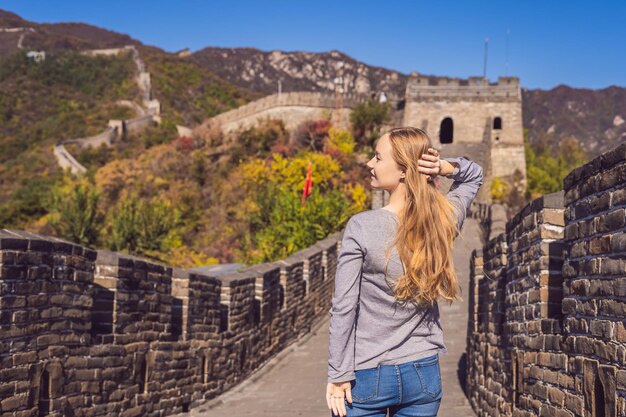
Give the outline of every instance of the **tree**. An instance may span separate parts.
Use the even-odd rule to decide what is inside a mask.
[[[494,177],[491,182],[490,191],[491,197],[494,202],[498,203],[502,203],[507,196],[509,192],[510,186],[504,181],[499,177]]]
[[[75,185],[69,193],[60,192],[56,194],[54,203],[59,215],[58,219],[53,225],[60,236],[70,241],[87,246],[93,246],[97,241],[99,237],[102,224],[103,216],[98,209],[98,202],[100,198],[100,193],[94,189],[92,185],[86,181]]]
[[[180,221],[180,212],[176,209],[172,208],[170,202],[156,197],[148,201],[140,200],[135,194],[129,197],[121,200],[111,215],[110,232],[108,243],[112,250],[128,252],[134,254],[142,254],[157,257],[159,252],[166,252],[174,246],[178,246],[177,241],[181,238],[175,233]]]
[[[378,137],[383,123],[390,120],[390,106],[389,102],[381,103],[374,99],[370,99],[365,102],[358,103],[350,115],[350,121],[352,125],[352,129],[355,137],[366,145],[373,146],[374,142]]]
[[[257,125],[245,129],[235,133],[236,137],[234,145],[230,148],[229,152],[231,161],[237,163],[241,160],[247,159],[251,157],[264,157],[271,153],[271,149],[276,143],[283,142],[287,133],[282,120],[266,118],[258,120]]]
[[[323,143],[324,139],[328,134],[331,127],[331,121],[324,119],[318,120],[310,120],[302,122],[298,127],[294,133],[294,144],[299,148],[307,147],[309,151],[321,151],[323,147]]]
[[[589,159],[588,155],[576,140],[572,138],[566,138],[560,142],[558,150],[551,150],[547,143],[542,141],[532,146],[525,142],[525,152],[527,164],[528,191],[530,199],[536,198],[542,195],[558,191],[563,188],[563,180],[573,169],[586,163]]]
[[[252,159],[241,166],[241,184],[239,188],[245,191],[245,202],[240,206],[245,207],[242,217],[247,224],[238,241],[241,246],[239,252],[242,262],[249,264],[276,260],[313,244],[344,225],[351,214],[365,209],[367,196],[362,187],[358,186],[352,189],[345,189],[337,185],[337,178],[341,176],[342,166],[329,155],[312,152],[304,152],[297,157],[288,159],[274,153],[271,161]],[[313,189],[305,204],[301,202],[302,189],[309,160],[313,168]],[[350,136],[338,140],[338,142],[350,142]]]

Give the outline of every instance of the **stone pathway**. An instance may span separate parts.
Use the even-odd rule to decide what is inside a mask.
[[[469,292],[469,258],[472,250],[482,247],[480,237],[481,233],[480,226],[477,220],[470,218],[466,218],[461,235],[455,242],[454,253],[454,261],[462,291],[463,301],[456,301],[451,305],[440,301],[439,306],[444,334],[444,340],[449,354],[441,356],[441,368],[444,394],[438,417],[468,417],[476,415],[470,406],[465,391],[465,356],[467,329]]]
[[[245,381],[222,395],[194,408],[188,413],[182,413],[177,416],[224,417],[259,417],[263,416],[282,417],[302,416],[307,417],[331,417],[331,412],[327,407],[325,397],[326,382],[329,316],[314,325],[309,334],[280,353]],[[439,303],[445,340],[449,353],[441,357],[441,365],[444,395],[438,417],[475,417],[464,392],[465,351],[467,328],[469,277],[469,255],[474,248],[481,246],[479,236],[480,228],[476,220],[467,218],[461,236],[456,241],[454,251],[454,259],[462,289],[463,302],[454,302],[451,307],[446,303]]]

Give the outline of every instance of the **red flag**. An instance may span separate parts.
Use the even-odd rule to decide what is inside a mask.
[[[307,197],[310,196],[312,187],[312,173],[311,162],[309,162],[304,186],[302,196],[302,204],[304,205]]]

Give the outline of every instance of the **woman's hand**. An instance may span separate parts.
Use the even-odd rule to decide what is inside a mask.
[[[428,180],[433,180],[437,175],[441,174],[442,168],[442,160],[440,160],[438,151],[433,148],[429,148],[426,153],[422,154],[422,155],[418,161],[418,171],[430,176],[429,177]]]
[[[342,417],[347,415],[344,400],[346,399],[352,404],[351,387],[351,381],[346,382],[334,383],[327,383],[326,397],[328,408],[332,410],[333,414]]]

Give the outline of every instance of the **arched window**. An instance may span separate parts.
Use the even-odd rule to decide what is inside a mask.
[[[283,284],[280,284],[279,289],[278,287],[279,292],[278,297],[278,306],[280,310],[281,310],[286,307],[285,298],[285,289]]]
[[[495,117],[493,121],[493,128],[494,130],[498,130],[502,129],[502,121],[501,117]]]
[[[143,354],[140,359],[138,379],[139,379],[139,387],[140,393],[148,393],[148,373],[147,354]]]
[[[42,373],[40,378],[39,397],[38,416],[42,417],[50,415],[50,375],[48,371],[44,369]]]
[[[247,346],[244,341],[239,357],[240,361],[239,366],[240,364],[240,371],[243,371],[245,368],[247,356]]]
[[[447,117],[442,120],[440,127],[440,143],[444,144],[445,143],[453,143],[453,120],[449,117]]]
[[[605,396],[604,387],[602,383],[598,374],[596,374],[594,379],[593,398],[593,410],[595,411],[594,415],[599,417],[605,415]]]
[[[229,318],[229,305],[222,303],[220,303],[220,330],[219,328],[220,333],[228,331],[229,323],[228,324]]]
[[[207,379],[207,374],[206,370],[207,364],[207,360],[206,355],[202,355],[202,359],[201,366],[200,371],[201,369],[201,380],[203,384],[206,383]]]

